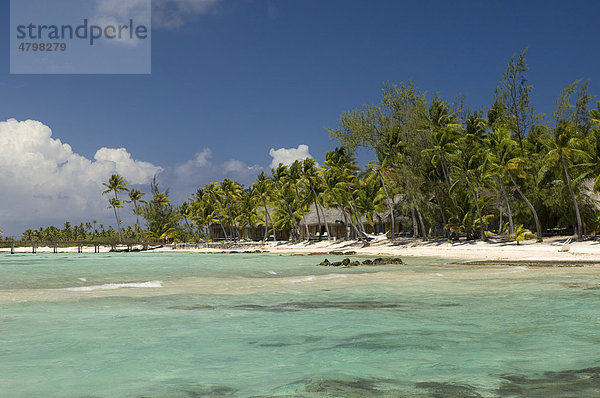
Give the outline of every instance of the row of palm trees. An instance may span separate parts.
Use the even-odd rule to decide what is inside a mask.
[[[499,234],[520,239],[532,230],[540,242],[545,234],[573,230],[580,239],[600,230],[600,216],[592,194],[600,190],[600,102],[593,110],[587,82],[576,81],[561,92],[550,116],[537,113],[530,101],[531,86],[527,82],[526,51],[510,59],[490,108],[471,111],[460,96],[448,102],[436,95],[430,99],[413,84],[384,85],[380,103],[361,107],[343,114],[337,127],[328,131],[341,145],[328,152],[321,167],[310,157],[259,174],[254,182],[246,187],[230,179],[206,184],[179,206],[171,205],[168,191],[160,192],[156,178],[151,185],[152,200],[145,201],[142,191],[129,188],[123,177],[115,174],[103,185],[116,221],[118,238],[124,239],[119,211],[129,202],[136,217],[134,231],[137,240],[170,238],[197,242],[220,238],[231,241],[249,238],[247,231],[260,229],[263,239],[311,239],[307,216],[309,209],[315,213],[319,231],[330,231],[317,237],[331,239],[330,210],[343,217],[346,238],[368,239],[368,232],[382,214],[388,220],[386,233],[392,240],[400,231],[395,230],[398,215],[402,215],[414,237],[428,238],[437,235],[453,239],[462,235],[469,239],[487,239],[490,234]],[[361,169],[354,154],[358,148],[369,148],[376,158]],[[145,230],[140,227],[140,217],[146,221]]]
[[[234,241],[244,237],[244,230],[262,226],[264,242],[272,236],[273,240],[284,237],[299,241],[302,228],[306,239],[311,237],[307,223],[303,223],[311,204],[316,214],[320,230],[331,231],[326,209],[334,208],[340,211],[349,227],[347,236],[354,236],[361,240],[366,238],[364,223],[373,224],[375,214],[385,209],[385,199],[381,190],[381,180],[374,167],[360,174],[355,158],[343,148],[337,148],[327,154],[325,166],[317,167],[316,161],[311,158],[296,161],[288,166],[281,164],[272,170],[269,177],[264,171],[258,175],[256,181],[247,187],[229,179],[217,183],[213,182],[200,189],[180,207],[180,213],[188,231],[196,240],[210,238],[210,225],[218,226],[226,240]],[[326,233],[317,237],[331,239],[331,233]]]
[[[342,115],[338,127],[329,131],[341,146],[327,153],[322,167],[311,157],[274,168],[269,175],[262,171],[248,188],[230,179],[207,184],[180,206],[164,213],[170,216],[152,228],[152,215],[139,192],[129,192],[135,214],[146,218],[150,235],[163,238],[166,233],[178,239],[199,241],[216,238],[214,227],[219,228],[224,239],[234,241],[244,238],[244,231],[260,225],[263,230],[262,240],[270,238],[310,239],[310,233],[306,219],[309,208],[315,211],[319,230],[331,231],[327,209],[335,209],[343,217],[347,237],[367,239],[367,226],[383,213],[389,219],[387,235],[394,239],[397,214],[408,217],[413,236],[425,239],[436,233],[451,238],[462,235],[470,239],[486,239],[492,233],[523,237],[532,229],[540,242],[545,233],[573,230],[579,239],[600,229],[600,216],[590,193],[600,191],[600,102],[595,109],[588,109],[591,101],[587,82],[576,81],[561,91],[550,118],[535,112],[529,98],[532,88],[527,82],[526,51],[509,61],[490,108],[472,111],[464,105],[461,97],[449,103],[436,95],[430,99],[412,83],[396,85],[384,84],[382,100],[378,105],[366,105]],[[127,189],[125,180],[115,174],[107,183],[105,194],[114,193],[110,202],[118,221],[121,202],[117,195]],[[372,149],[376,158],[361,171],[353,154],[360,147]],[[154,181],[153,190],[154,198],[161,194]],[[170,228],[157,228],[164,224]]]

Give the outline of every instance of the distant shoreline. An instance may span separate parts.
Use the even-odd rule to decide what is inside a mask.
[[[480,264],[499,262],[505,265],[527,264],[541,266],[557,263],[574,266],[581,265],[600,265],[600,242],[589,240],[564,244],[569,237],[563,236],[547,238],[542,244],[531,240],[518,245],[514,242],[492,238],[488,242],[476,241],[461,241],[452,243],[441,239],[423,241],[410,238],[403,238],[392,242],[384,238],[372,241],[367,247],[359,241],[315,242],[240,242],[233,244],[204,248],[176,247],[170,244],[144,252],[157,253],[179,252],[196,253],[258,253],[333,256],[381,256],[416,257],[468,261]],[[59,253],[77,253],[78,247],[57,248]],[[20,254],[31,253],[31,247],[15,247],[15,253]],[[37,253],[53,253],[53,247],[37,247]],[[94,246],[83,246],[82,253],[94,253]],[[100,246],[100,253],[110,252],[111,246]],[[1,248],[0,254],[10,254],[10,248]]]

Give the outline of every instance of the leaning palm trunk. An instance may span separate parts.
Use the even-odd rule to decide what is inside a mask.
[[[237,232],[236,234],[237,229],[235,227],[230,208],[229,203],[227,203],[227,209],[229,217],[230,222],[229,225],[229,229],[232,235],[233,241],[236,242],[237,240]]]
[[[575,209],[577,225],[577,232],[578,240],[581,240],[583,237],[583,231],[582,222],[576,197],[572,188],[570,176],[563,156],[561,154],[561,161],[565,175],[566,180],[570,195]]]
[[[481,240],[486,241],[487,239],[485,232],[481,211],[478,200],[479,198],[476,191],[471,185],[469,182],[469,189],[470,187],[475,202],[478,215],[480,223]]]
[[[427,234],[425,226],[422,215],[417,205],[415,205],[415,208],[419,221],[422,232],[422,237],[423,241],[426,241],[427,239]]]
[[[352,192],[348,186],[348,191],[350,195],[351,201],[350,205],[355,215],[356,221],[357,224],[360,230],[363,237],[366,237],[366,232],[365,234],[364,228],[360,219],[360,216],[358,210],[358,206],[357,206],[353,195]]]
[[[325,226],[327,233],[327,237],[328,241],[331,241],[331,236],[329,232],[329,227],[326,215],[325,216],[324,208],[321,204],[318,198],[318,196],[311,182],[311,188],[315,197],[315,200],[317,208],[321,207],[323,215]],[[319,228],[321,228],[321,225],[319,220]],[[321,239],[321,232],[319,235],[319,239]]]
[[[418,223],[417,225],[417,220],[414,207],[411,207],[411,212],[413,228],[413,238],[418,238],[419,230]]]
[[[393,240],[395,236],[395,227],[394,212],[393,205],[390,199],[388,192],[381,170],[378,171],[378,172],[386,197],[386,199],[390,213],[391,225],[391,232],[390,239]]]
[[[509,172],[508,174],[511,180],[517,191],[526,203],[533,215],[536,225],[537,238],[537,242],[543,242],[542,235],[542,229],[541,224],[536,211],[534,207],[521,190],[519,186]]]
[[[303,208],[302,202],[301,202],[297,186],[295,184],[295,190],[298,203],[299,206],[303,217],[304,225],[305,223],[306,235],[306,240],[309,241],[310,239],[310,234],[306,218],[306,215]]]
[[[222,230],[224,234],[224,237],[226,241],[229,241],[229,239],[225,228],[224,227],[223,223],[219,214],[218,211],[216,211],[217,219],[219,223],[221,226]]]
[[[447,221],[444,209],[437,189],[434,189],[434,193],[438,206],[442,220],[443,224],[444,232],[445,237],[449,240],[450,236],[447,226]]]
[[[282,197],[286,205],[291,218],[293,222],[294,228],[293,227],[294,234],[293,232],[294,239],[295,241],[299,239],[299,227],[296,220],[290,205],[289,204],[286,199]]]
[[[355,233],[358,240],[363,241],[364,237],[363,233],[354,221],[352,221],[352,217],[354,214],[355,221],[356,219],[359,225],[360,223],[357,214],[355,210],[349,202],[350,211],[351,209],[352,214],[349,215],[350,224]]]
[[[344,218],[345,234],[345,239],[348,239],[349,237],[349,231],[347,227],[349,223],[348,215],[341,205],[337,205],[338,208],[342,214]],[[355,226],[351,225],[351,229],[352,228]],[[350,219],[350,224],[351,222],[351,217]]]
[[[501,190],[505,203],[507,210],[507,215],[509,222],[509,235],[513,235],[514,231],[514,227],[511,209],[510,205],[502,179],[499,176],[498,179]]]

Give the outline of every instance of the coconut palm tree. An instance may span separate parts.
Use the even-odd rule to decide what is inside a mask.
[[[325,215],[323,206],[321,205],[317,191],[320,187],[322,182],[321,177],[318,170],[316,166],[316,161],[312,158],[305,158],[302,164],[302,175],[307,182],[314,196],[315,207],[318,216],[320,210],[323,216],[324,222],[328,240],[331,241],[331,235],[326,215]],[[319,240],[323,236],[319,233]],[[321,228],[321,224],[319,220],[319,228]]]
[[[204,190],[206,198],[215,210],[214,212],[218,222],[221,227],[226,241],[229,240],[227,232],[225,228],[223,220],[221,215],[222,203],[222,191],[217,182],[212,182],[205,185],[205,190]]]
[[[487,158],[489,167],[488,171],[490,175],[494,175],[499,182],[505,201],[510,221],[512,218],[509,201],[504,188],[503,181],[507,177],[527,205],[533,216],[536,226],[536,237],[538,242],[543,242],[541,223],[536,210],[531,202],[524,193],[521,187],[517,182],[517,178],[525,179],[527,174],[524,168],[525,159],[517,156],[520,150],[517,142],[511,136],[509,132],[501,128],[489,134],[490,150]],[[512,231],[514,232],[514,225]]]
[[[553,132],[553,138],[547,141],[548,151],[544,159],[545,166],[540,171],[543,175],[548,169],[554,166],[558,166],[562,171],[574,209],[576,218],[577,236],[578,240],[583,239],[583,226],[578,203],[574,190],[574,183],[569,168],[576,163],[576,158],[589,160],[589,155],[579,148],[582,144],[582,140],[576,136],[573,123],[567,120],[560,120]]]
[[[134,207],[133,214],[136,215],[136,223],[135,230],[138,243],[140,239],[140,234],[141,230],[139,220],[140,211],[139,204],[147,202],[141,198],[146,194],[137,189],[130,189],[129,192],[129,203],[133,203]]]
[[[257,198],[253,189],[244,189],[242,192],[242,197],[239,201],[239,205],[238,214],[236,218],[239,228],[239,233],[240,237],[244,238],[243,229],[247,226],[254,229],[256,225],[260,218],[257,212]]]
[[[297,160],[290,165],[289,172],[287,176],[287,181],[294,189],[298,206],[300,208],[304,222],[306,231],[306,241],[310,240],[310,234],[307,222],[306,223],[305,204],[303,200],[301,200],[300,189],[303,180],[302,175],[302,163]]]
[[[476,114],[470,118],[467,124],[465,137],[461,140],[461,144],[457,151],[452,156],[452,163],[451,170],[454,176],[455,182],[450,190],[455,190],[460,182],[468,189],[472,195],[474,203],[476,207],[480,230],[482,240],[487,240],[480,204],[480,194],[479,189],[484,185],[485,173],[487,162],[479,142],[483,133],[481,124]]]
[[[268,237],[269,221],[271,222],[271,226],[273,231],[273,240],[276,241],[276,233],[274,224],[269,212],[267,204],[271,198],[273,194],[273,189],[272,180],[266,176],[265,172],[261,172],[257,177],[257,181],[252,185],[252,190],[258,201],[262,203],[264,207],[265,217],[265,233],[263,241],[266,241]]]
[[[117,223],[117,227],[120,242],[123,239],[120,225],[121,223],[118,210],[119,207],[113,206],[121,203],[118,198],[118,194],[124,191],[128,191],[127,185],[129,184],[123,177],[117,174],[112,174],[107,183],[102,183],[107,189],[102,192],[102,194],[106,194],[112,192],[114,193],[113,201],[109,201],[114,212]]]
[[[367,171],[376,175],[380,179],[382,188],[384,191],[386,199],[386,203],[388,208],[391,222],[391,227],[389,239],[393,240],[395,236],[395,229],[394,206],[393,199],[390,197],[385,180],[383,168],[381,164],[377,161],[372,161],[367,164]]]
[[[299,228],[297,223],[296,218],[292,209],[291,203],[286,197],[286,192],[289,187],[288,180],[289,172],[286,166],[280,163],[277,168],[273,168],[272,170],[273,179],[275,188],[279,195],[280,200],[284,202],[286,206],[292,226],[293,235],[295,239],[299,237]]]
[[[234,225],[235,218],[232,212],[232,206],[234,203],[242,198],[242,188],[240,184],[230,179],[226,178],[220,183],[220,187],[227,213],[230,226],[230,230],[233,236],[234,242],[237,238],[237,230]]]

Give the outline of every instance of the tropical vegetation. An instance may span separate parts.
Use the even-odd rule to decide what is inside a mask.
[[[577,80],[561,91],[550,115],[536,112],[531,100],[532,87],[527,78],[526,50],[511,58],[487,109],[471,110],[460,95],[449,101],[436,94],[429,96],[413,83],[383,84],[380,103],[361,106],[342,114],[337,127],[327,130],[340,146],[327,153],[322,166],[310,157],[273,168],[269,174],[261,172],[249,187],[229,179],[200,186],[181,206],[171,204],[168,190],[160,191],[156,177],[150,187],[151,199],[143,200],[144,192],[130,188],[122,176],[114,175],[104,184],[109,206],[115,217],[117,230],[89,224],[25,231],[23,239],[58,240],[62,239],[165,240],[200,242],[221,239],[232,241],[251,238],[247,230],[261,228],[260,240],[311,239],[311,233],[305,220],[310,208],[316,217],[320,231],[332,231],[327,212],[335,209],[343,218],[347,238],[369,240],[368,230],[382,215],[388,218],[386,234],[391,239],[402,233],[425,239],[437,237],[487,240],[491,236],[501,236],[518,241],[534,237],[539,241],[549,234],[574,233],[580,239],[600,231],[600,217],[594,196],[600,189],[600,101],[593,110],[588,82]],[[121,228],[120,210],[130,203],[136,219],[135,226]],[[360,168],[355,153],[365,149],[375,157],[364,168]],[[331,239],[331,234],[318,234],[317,239]],[[395,230],[399,217],[403,220],[401,229]],[[128,202],[118,195],[128,191]]]

